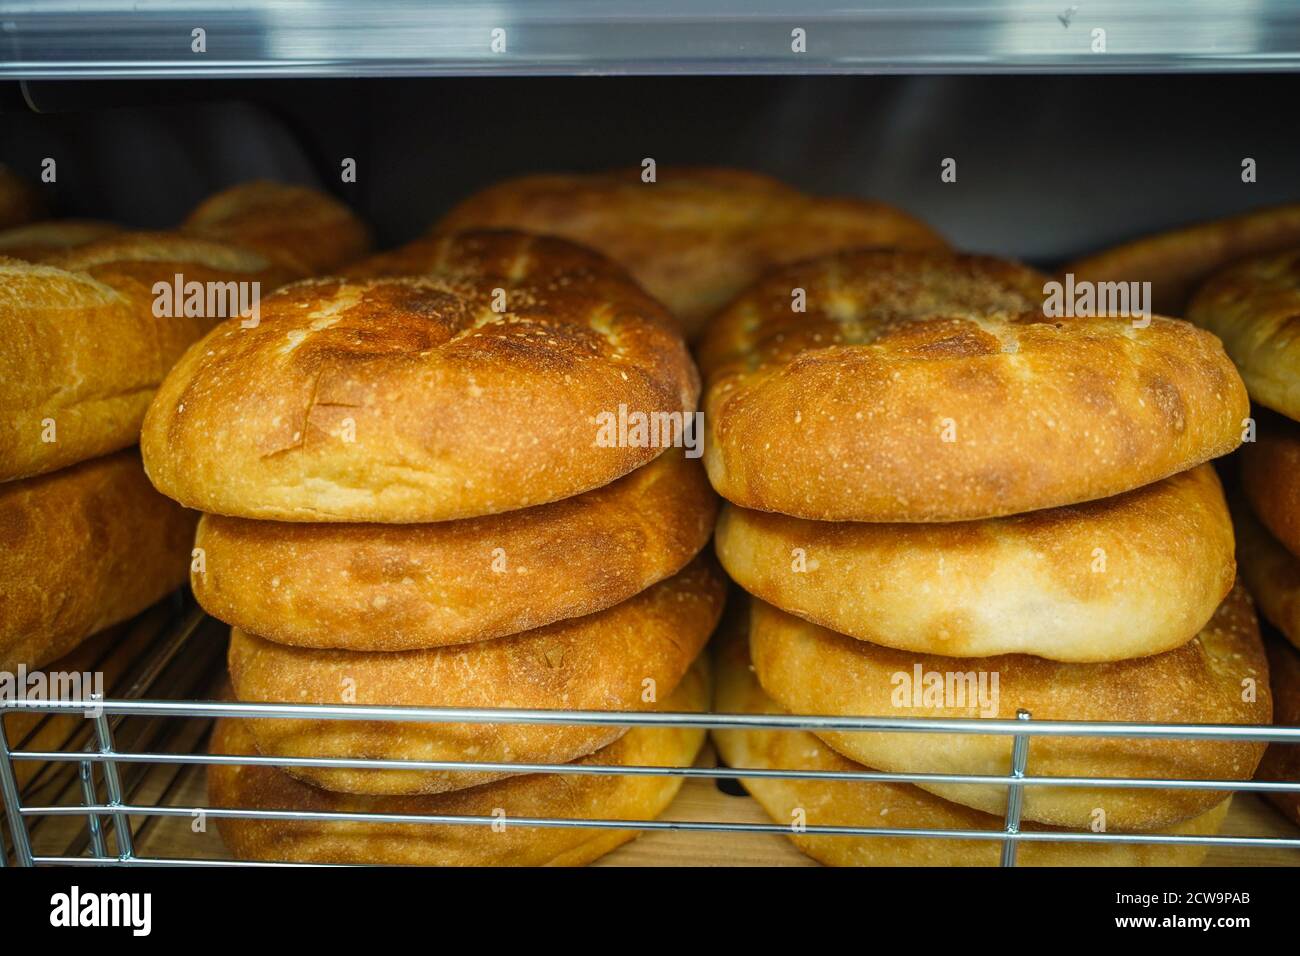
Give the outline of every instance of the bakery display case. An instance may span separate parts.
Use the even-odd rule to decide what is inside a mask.
[[[1291,328],[1300,309],[1300,132],[1278,110],[1300,98],[1300,11],[1287,2],[1038,4],[534,3],[0,3],[0,678],[0,858],[7,867],[358,864],[461,866],[1297,866],[1300,856],[1300,383]]]

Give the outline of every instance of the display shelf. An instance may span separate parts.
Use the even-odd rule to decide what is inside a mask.
[[[693,831],[662,831],[647,833],[597,861],[600,866],[817,866],[816,862],[798,851],[786,837],[771,833],[739,833]],[[231,858],[212,824],[204,833],[194,833],[188,817],[151,818],[136,834],[136,852],[147,857],[227,860]],[[713,781],[688,780],[662,819],[675,820],[709,820],[727,823],[766,824],[771,822],[753,798],[723,792]],[[205,772],[199,767],[159,768],[144,778],[137,799],[166,806],[195,807],[206,806]],[[1266,836],[1295,838],[1298,830],[1263,800],[1249,793],[1236,796],[1221,833],[1233,836]],[[1300,866],[1300,849],[1211,847],[1205,866]],[[72,839],[85,829],[77,818],[51,820]],[[712,765],[713,758],[711,749],[702,756],[702,763]]]
[[[664,0],[653,4],[580,0],[504,0],[500,2],[297,0],[141,2],[137,0],[0,0],[0,78],[593,74],[1091,72],[1294,69],[1300,66],[1300,6],[1289,0],[1154,0],[1142,3],[1108,0],[1089,2],[1009,0],[847,4],[766,0]]]
[[[136,658],[135,674],[121,686],[124,699],[105,701],[105,719],[113,728],[111,754],[206,755],[213,711],[249,705],[195,703],[226,700],[228,690],[222,665],[226,628],[199,611],[186,594],[179,594],[144,614],[126,630],[146,629],[154,644]],[[87,761],[52,761],[24,790],[23,807],[72,808],[104,802],[110,765],[120,777],[121,805],[144,809],[133,816],[129,865],[151,865],[163,861],[230,861],[213,820],[202,833],[193,831],[191,809],[208,806],[202,756],[195,762],[149,759],[98,764],[98,794],[83,794],[74,768]],[[746,824],[772,825],[756,802],[741,793],[725,775],[707,773],[688,779],[663,819],[707,825],[700,829],[652,830],[600,861],[607,865],[810,865],[781,832],[744,830]],[[1255,793],[1238,793],[1220,836],[1290,840],[1290,846],[1211,846],[1207,860],[1209,866],[1300,866],[1300,831]],[[87,817],[80,813],[30,809],[24,815],[31,850],[40,861],[101,865],[119,855],[110,812],[100,814],[98,828],[87,826]],[[1243,733],[1287,740],[1296,729],[1208,727],[1201,731],[1212,736]],[[1101,732],[1104,725],[1041,723],[1035,729],[1053,733]],[[860,722],[857,718],[781,717],[793,726],[815,721]],[[57,750],[78,754],[87,748],[83,734],[76,734]],[[1187,729],[1170,725],[1143,729],[1140,735],[1187,734]],[[717,768],[714,752],[706,746],[696,766]],[[1013,770],[1024,772],[1023,753]],[[171,814],[148,811],[156,809],[171,808]],[[715,723],[718,714],[701,718]]]

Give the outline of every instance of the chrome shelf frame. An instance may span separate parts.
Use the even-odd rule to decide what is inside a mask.
[[[197,606],[187,589],[178,590],[132,620],[119,625],[117,642],[102,649],[91,669],[98,671],[108,665],[110,659],[129,653],[130,657],[115,681],[106,688],[109,694],[118,699],[137,699],[164,691],[184,696],[211,682],[204,676],[216,663],[210,646],[206,657],[198,632],[217,624]],[[93,801],[86,788],[93,787],[94,762],[49,761],[24,786],[42,800],[63,799],[76,787],[84,800]],[[166,719],[140,719],[122,734],[131,746],[147,749],[158,746],[169,733]],[[95,747],[95,728],[92,721],[82,721],[80,726],[60,735],[58,753],[84,756]],[[47,712],[43,720],[19,733],[20,749],[32,749],[30,744],[48,731],[48,722],[59,715]],[[103,850],[98,824],[93,818],[85,835],[67,847],[68,855],[80,851],[82,839]],[[4,834],[0,832],[0,867],[6,864]],[[109,722],[116,732],[122,720],[119,716]],[[146,767],[130,766],[127,772],[144,771]],[[7,806],[0,794],[0,811]],[[0,700],[0,717],[6,712]],[[6,813],[0,812],[0,820],[7,819]],[[138,781],[128,780],[128,789]],[[0,824],[0,830],[8,830],[7,824]]]
[[[1025,772],[1032,738],[1045,735],[1252,741],[1300,745],[1300,727],[1035,721],[1024,710],[1013,720],[846,717],[779,715],[517,710],[275,704],[205,701],[105,700],[86,719],[93,722],[97,747],[83,751],[14,751],[0,731],[0,782],[19,865],[226,866],[241,862],[191,858],[164,859],[135,855],[131,818],[205,815],[209,817],[439,825],[492,826],[496,817],[168,806],[127,802],[123,795],[119,766],[145,763],[254,765],[423,770],[499,770],[503,772],[672,776],[709,779],[754,777],[918,783],[994,784],[1008,787],[1009,796],[1002,830],[960,830],[810,825],[800,831],[809,835],[1001,841],[1001,865],[1015,866],[1017,846],[1025,842],[1129,843],[1300,849],[1300,838],[1021,830],[1021,808],[1025,786],[1192,789],[1265,792],[1300,792],[1300,782],[1027,776]],[[741,728],[812,731],[990,734],[1013,737],[1011,767],[1006,775],[813,771],[719,767],[657,767],[318,758],[282,758],[126,751],[115,747],[112,718],[128,717],[364,720],[644,727]],[[23,805],[17,789],[12,762],[22,760],[78,763],[83,795],[79,805]],[[538,817],[511,819],[512,826],[789,834],[787,825],[719,822]],[[26,821],[44,816],[86,816],[91,856],[34,855]],[[87,701],[7,701],[0,705],[0,715],[6,712],[77,713],[87,710]],[[112,821],[117,854],[108,852],[102,818]],[[92,769],[101,767],[108,799],[98,799]]]
[[[817,0],[662,0],[654,4],[593,0],[375,0],[361,4],[352,0],[96,0],[0,0],[0,77],[26,80],[79,78],[326,77],[445,75],[750,74],[1028,72],[1121,73],[1300,69],[1300,8],[1291,0],[1078,0],[921,0],[840,4]],[[203,30],[203,52],[195,52],[195,30]]]

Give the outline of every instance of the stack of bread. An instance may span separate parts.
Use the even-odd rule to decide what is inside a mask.
[[[709,539],[717,507],[702,468],[679,449],[598,443],[599,418],[619,409],[689,417],[698,404],[698,375],[670,316],[609,260],[563,241],[488,231],[433,237],[357,265],[345,277],[292,284],[264,301],[257,327],[227,321],[189,350],[162,385],[145,419],[142,444],[147,472],[162,493],[201,512],[192,585],[202,606],[232,626],[229,663],[233,694],[240,701],[445,707],[612,710],[706,710],[710,696],[701,651],[722,609],[724,578],[700,553]],[[501,825],[222,820],[222,835],[239,858],[335,862],[455,864],[574,864],[592,860],[635,835],[626,830],[513,826],[510,821],[533,816],[640,820],[662,812],[680,785],[680,777],[519,773],[499,764],[690,765],[704,739],[699,730],[529,723],[460,723],[262,719],[219,723],[213,749],[232,754],[498,764],[486,767],[217,766],[208,775],[213,805],[480,817]]]
[[[1234,507],[1242,579],[1266,618],[1294,645],[1300,646],[1300,576],[1293,555],[1300,554],[1300,483],[1293,477],[1300,448],[1300,378],[1296,377],[1297,347],[1291,327],[1300,305],[1300,203],[1259,209],[1239,216],[1197,224],[1137,239],[1073,262],[1063,269],[1080,282],[1150,282],[1153,307],[1186,318],[1220,337],[1261,413],[1256,416],[1257,433],[1248,437],[1240,455],[1241,493]],[[1267,641],[1276,724],[1300,726],[1300,659],[1292,647],[1274,638]],[[1300,782],[1300,746],[1272,744],[1259,768],[1260,778]],[[1300,823],[1300,794],[1278,793],[1268,795],[1281,811]]]
[[[301,273],[237,240],[202,237],[202,228],[173,232],[124,232],[109,224],[53,220],[16,226],[0,234],[0,489],[0,525],[5,531],[0,555],[0,672],[49,666],[91,634],[131,616],[184,583],[196,518],[152,489],[135,450],[142,418],[155,388],[183,349],[215,324],[202,313],[158,317],[156,283],[172,288],[178,275],[186,282],[215,283],[257,282],[269,290]],[[267,184],[233,189],[213,199],[253,222],[269,216],[266,199],[291,195],[304,203],[333,211],[342,207],[309,191]]]
[[[1294,338],[1294,326],[1300,313],[1300,247],[1234,263],[1205,282],[1190,301],[1187,318],[1221,337],[1229,356],[1234,360],[1257,407],[1257,435],[1240,452],[1240,486],[1243,500],[1235,507],[1242,577],[1266,619],[1287,639],[1267,642],[1277,724],[1300,727],[1300,373],[1300,343]],[[1300,782],[1300,745],[1279,743],[1271,745],[1258,774],[1263,779]],[[1276,807],[1300,824],[1300,791],[1268,794]],[[1300,224],[1291,239],[1300,239]]]
[[[1216,338],[1184,322],[1157,317],[1137,328],[1127,318],[1044,318],[1044,276],[1011,262],[933,252],[854,251],[774,270],[744,292],[714,321],[700,349],[708,427],[705,460],[712,484],[726,498],[715,545],[726,571],[753,596],[747,635],[722,643],[717,704],[720,710],[890,717],[1013,718],[1023,709],[1039,720],[1268,724],[1271,714],[1265,657],[1249,600],[1234,584],[1233,532],[1221,487],[1208,461],[1237,447],[1248,411],[1245,389]],[[720,753],[734,767],[1006,775],[1012,749],[1009,736],[823,732],[816,735],[747,730],[716,733]],[[787,824],[1001,829],[1006,787],[944,783],[901,784],[752,779],[745,783],[774,819]],[[1029,775],[1225,779],[1249,779],[1264,749],[1252,743],[1085,737],[1034,737],[1028,752]],[[1227,813],[1227,794],[1197,790],[1034,786],[1025,787],[1022,816],[1026,826],[1112,832],[1212,833]],[[816,859],[835,864],[996,864],[998,843],[796,835],[795,842]],[[1022,864],[1187,864],[1204,856],[1197,846],[1043,842],[1022,845]]]

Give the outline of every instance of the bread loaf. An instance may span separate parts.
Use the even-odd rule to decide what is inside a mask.
[[[51,471],[135,444],[153,391],[185,348],[229,311],[228,289],[251,299],[255,291],[270,292],[286,275],[264,258],[236,247],[165,233],[120,233],[48,256],[39,264],[0,257],[0,471],[2,481]],[[202,304],[188,298],[185,288],[202,291]],[[186,302],[195,304],[194,314],[186,313]],[[179,304],[175,292],[178,284],[183,294]],[[219,314],[208,313],[209,302]]]
[[[262,521],[205,514],[194,543],[205,559],[191,581],[197,600],[215,617],[280,644],[366,651],[410,650],[498,638],[610,608],[680,570],[708,542],[716,514],[716,500],[698,461],[674,449],[617,481],[575,497],[499,515],[428,524],[320,524]]]
[[[712,731],[712,737],[726,765],[736,768],[744,786],[779,825],[800,822],[805,828],[830,826],[941,830],[1004,830],[1004,817],[952,803],[907,783],[742,776],[744,769],[847,773],[862,772],[870,769],[846,759],[809,732],[748,728]],[[998,866],[1002,841],[890,836],[860,837],[810,834],[793,828],[789,839],[806,854],[827,865],[843,866]],[[1017,846],[1018,866],[1193,866],[1205,859],[1206,846],[1024,841]],[[723,642],[717,649],[717,709],[724,713],[778,714],[783,712],[755,680],[743,639]],[[1196,836],[1217,834],[1231,799],[1226,799],[1204,813],[1160,832]],[[1058,829],[1027,821],[1021,828],[1026,831],[1052,831]]]
[[[1300,648],[1300,560],[1265,529],[1243,503],[1234,512],[1242,581],[1253,598],[1261,616],[1275,627],[1298,648]]]
[[[1268,725],[1271,721],[1268,670],[1254,615],[1244,589],[1236,588],[1196,639],[1162,655],[1104,664],[1059,663],[1025,655],[964,659],[895,651],[839,635],[756,601],[752,611],[750,645],[757,676],[765,691],[791,713],[902,717],[1013,719],[1022,708],[1038,720],[1081,720],[1156,723]],[[1247,780],[1254,774],[1264,745],[1246,741],[1034,736],[1029,747],[1027,773],[1034,776],[1117,777]],[[1217,791],[1033,786],[1024,790],[1023,817],[1040,823],[1083,829],[1102,823],[1107,829],[1145,831],[1166,828],[1208,812],[1230,794]],[[825,731],[817,735],[847,758],[884,771],[999,774],[1010,768],[1012,737],[1001,735]],[[917,784],[937,796],[988,813],[1003,813],[1006,792],[995,785],[929,783]]]
[[[1181,317],[1199,285],[1208,277],[1236,260],[1277,251],[1300,244],[1300,203],[1260,209],[1241,215],[1185,227],[1135,240],[1070,263],[1062,272],[1074,274],[1076,282],[1131,281],[1148,281],[1152,283],[1152,305],[1155,311]]]
[[[0,672],[42,666],[65,654],[90,635],[134,615],[186,581],[196,516],[156,493],[145,476],[137,452],[128,450],[35,478],[0,484],[0,627]]]
[[[363,652],[293,648],[233,630],[229,656],[231,679],[237,698],[244,701],[437,707],[644,710],[673,691],[705,643],[721,611],[724,589],[721,574],[699,559],[681,573],[608,610],[505,638],[419,651]],[[567,762],[613,742],[626,728],[591,725],[405,723],[275,718],[260,720],[250,726],[262,754],[281,756],[375,757],[428,760]],[[478,785],[504,776],[500,771],[422,771],[291,767],[288,772],[319,787],[351,793],[398,794],[432,793]]]
[[[1129,318],[1046,318],[1041,276],[1013,263],[973,256],[870,251],[839,254],[770,273],[736,299],[714,324],[699,353],[707,384],[705,462],[716,491],[740,506],[818,520],[932,522],[994,517],[1094,500],[1132,490],[1233,450],[1240,442],[1249,411],[1245,388],[1217,339],[1185,322],[1155,317],[1138,329]]]
[[[306,785],[272,767],[217,765],[208,770],[209,801],[215,807],[476,817],[505,824],[437,824],[223,818],[217,824],[227,846],[238,859],[292,861],[310,863],[463,866],[573,866],[588,863],[636,837],[639,831],[584,827],[529,827],[513,822],[525,818],[560,818],[580,820],[648,820],[661,815],[681,787],[682,777],[615,774],[529,774],[452,792],[418,796],[366,796],[335,793]],[[704,740],[703,730],[666,726],[635,728],[589,756],[573,762],[579,766],[678,767],[691,765]],[[661,706],[668,711],[705,711],[708,707],[707,671],[700,662]],[[214,754],[256,754],[250,722],[219,720],[211,742]]]
[[[585,271],[570,283],[556,277],[546,259],[555,244],[492,235],[484,240],[517,249],[536,246],[513,275],[318,280],[298,283],[263,300],[260,324],[251,329],[229,320],[193,347],[169,374],[145,420],[141,442],[149,476],[165,494],[202,511],[264,520],[411,523],[475,517],[553,502],[599,487],[654,459],[663,449],[637,437],[601,443],[603,419],[627,411],[673,419],[683,428],[696,408],[699,379],[685,347],[664,312],[609,263],[595,280]]]
[[[1235,570],[1232,522],[1214,468],[1204,465],[1136,490],[1084,504],[988,520],[935,524],[823,522],[726,505],[717,528],[716,550],[729,575],[752,594],[788,612],[844,634],[887,647],[957,658],[1020,652],[1060,661],[1093,662],[1122,660],[1165,652],[1194,638],[1233,586]]]
[[[1252,400],[1295,420],[1300,418],[1300,346],[1295,337],[1297,317],[1300,313],[1300,249],[1293,249],[1243,261],[1211,277],[1194,296],[1187,310],[1188,319],[1218,336],[1243,377]],[[1300,244],[1300,207],[1297,207],[1295,243]]]
[[[673,167],[659,169],[655,182],[643,182],[641,169],[588,174],[524,176],[497,184],[462,201],[436,227],[441,231],[488,228],[507,228],[560,236],[599,250],[625,266],[649,292],[667,305],[694,339],[712,315],[767,268],[845,248],[864,247],[943,249],[945,241],[922,222],[884,203],[843,197],[825,198],[806,195],[768,176],[736,169]]]
[[[1294,727],[1300,726],[1300,655],[1295,647],[1276,641],[1269,641],[1267,647],[1275,708],[1275,721],[1278,725]],[[1257,779],[1300,783],[1300,743],[1271,743],[1256,775]],[[1267,793],[1268,799],[1295,824],[1300,825],[1300,790]]]
[[[1254,513],[1273,536],[1293,554],[1300,555],[1300,425],[1286,418],[1266,412],[1258,416],[1255,441],[1244,444],[1240,457],[1241,490]]]
[[[315,189],[266,181],[255,181],[234,186],[210,196],[192,211],[181,227],[184,232],[200,237],[232,242],[259,253],[302,277],[333,273],[366,253],[372,244],[369,228],[343,203]]]

